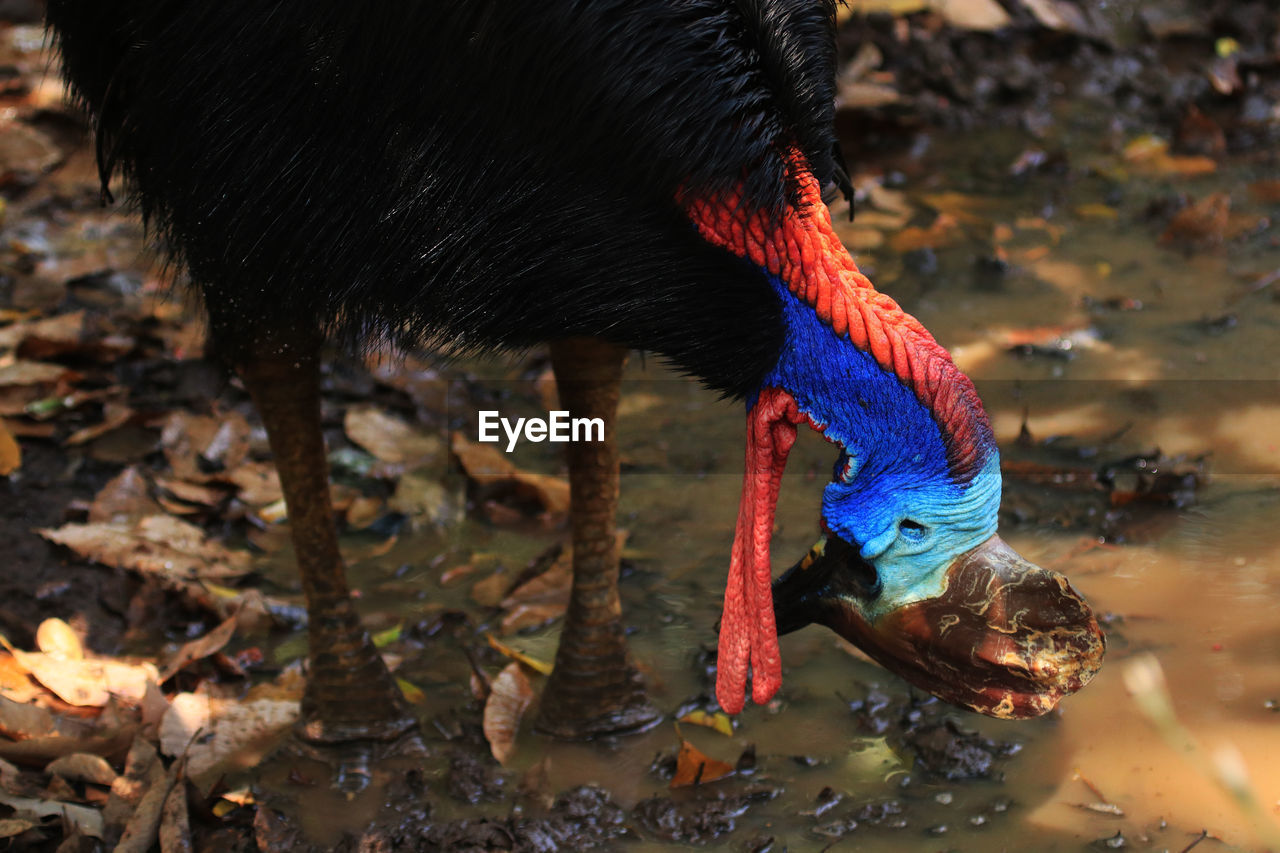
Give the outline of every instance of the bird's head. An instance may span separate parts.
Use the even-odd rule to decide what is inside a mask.
[[[818,186],[795,156],[793,166],[799,197],[782,215],[754,209],[739,196],[685,202],[703,238],[739,256],[767,275],[781,304],[786,340],[778,362],[749,403],[746,466],[720,638],[717,697],[731,714],[741,710],[749,665],[754,700],[761,704],[775,693],[782,681],[777,635],[815,622],[826,625],[908,680],[948,701],[997,717],[1036,717],[1088,682],[1100,664],[1106,642],[1090,610],[1064,577],[1023,560],[996,535],[1001,489],[999,456],[985,412],[970,381],[919,323],[869,284],[835,235]],[[806,558],[771,586],[769,548],[778,491],[787,455],[800,423],[806,423],[840,448],[831,481],[824,490],[821,525],[825,535]]]

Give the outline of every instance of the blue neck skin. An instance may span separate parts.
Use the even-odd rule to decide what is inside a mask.
[[[788,338],[781,359],[762,386],[786,389],[816,426],[825,426],[824,436],[844,448],[832,482],[825,488],[822,515],[829,530],[860,549],[861,555],[876,568],[884,589],[875,601],[860,606],[870,619],[907,604],[942,594],[947,570],[954,558],[985,541],[996,532],[1001,486],[998,450],[988,447],[985,464],[968,484],[957,483],[950,474],[942,430],[911,388],[819,319],[815,311],[792,294],[776,277],[770,277],[782,303]]]

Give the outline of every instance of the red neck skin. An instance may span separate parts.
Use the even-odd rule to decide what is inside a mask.
[[[779,388],[764,388],[748,415],[744,479],[719,636],[716,693],[721,709],[735,715],[743,710],[748,663],[752,672],[752,698],[758,705],[767,702],[781,686],[781,663],[772,602],[770,547],[776,504],[788,454],[796,439],[796,425],[807,420],[790,394]]]

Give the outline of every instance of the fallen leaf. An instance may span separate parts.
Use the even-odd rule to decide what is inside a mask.
[[[513,662],[503,669],[493,680],[488,698],[485,703],[483,714],[483,731],[495,760],[505,766],[515,749],[515,742],[521,719],[535,694],[519,663]]]
[[[444,444],[438,436],[420,431],[404,421],[389,415],[373,407],[349,408],[344,417],[344,430],[350,439],[382,461],[398,467],[402,471],[442,462]]]
[[[60,149],[47,135],[24,123],[6,117],[0,124],[0,178],[6,183],[18,177],[28,178],[44,173],[63,159]]]
[[[698,785],[722,779],[734,773],[735,769],[733,765],[708,756],[681,736],[676,771],[670,783],[671,789]]]
[[[16,796],[0,792],[0,803],[21,812],[32,814],[42,818],[62,818],[84,835],[99,839],[103,838],[105,829],[103,815],[98,809],[64,802]]]
[[[214,486],[192,483],[173,478],[156,477],[156,485],[177,499],[187,503],[209,508],[218,506],[224,502],[227,496],[227,491]]]
[[[11,475],[20,468],[22,459],[20,446],[7,427],[3,419],[0,419],[0,477]]]
[[[190,830],[190,822],[185,780],[185,761],[180,759],[174,768],[174,781],[164,801],[162,809],[158,837],[161,853],[190,853],[193,849]]]
[[[415,705],[424,703],[427,698],[427,694],[420,688],[411,682],[403,678],[397,676],[395,679],[397,685],[407,701]]]
[[[84,753],[72,753],[60,757],[49,763],[45,768],[45,772],[68,780],[110,786],[119,775],[101,756]]]
[[[380,497],[361,496],[354,499],[345,514],[345,520],[348,526],[353,529],[365,529],[381,518],[384,513],[386,504]]]
[[[524,665],[543,675],[550,675],[553,669],[553,664],[530,656],[498,640],[492,633],[486,632],[485,637],[490,646],[503,655]]]
[[[964,29],[982,31],[998,30],[1009,25],[1012,21],[1007,12],[994,0],[931,0],[931,6],[952,25]]]
[[[947,214],[957,223],[968,225],[987,226],[991,224],[990,214],[1000,205],[996,199],[950,191],[938,193],[924,194],[919,197],[922,202],[940,214]]]
[[[55,723],[55,718],[49,710],[35,705],[16,701],[0,696],[0,734],[13,740],[25,740],[45,736],[56,736],[60,734]]]
[[[1229,194],[1219,191],[1181,209],[1174,217],[1160,238],[1160,243],[1178,248],[1194,248],[1201,249],[1219,246],[1223,243],[1229,221],[1231,202]]]
[[[0,642],[27,671],[34,678],[65,702],[76,706],[99,707],[106,705],[113,695],[135,704],[141,702],[146,690],[147,680],[158,677],[154,665],[144,662],[136,664],[107,659],[81,660],[66,659],[42,653],[26,652],[15,648],[0,634]]]
[[[39,825],[34,821],[16,818],[10,818],[8,819],[0,819],[0,839],[6,839],[13,838]]]
[[[284,500],[278,471],[272,463],[248,461],[229,472],[226,478],[239,489],[237,497],[246,504],[256,507],[275,503]]]
[[[147,737],[137,736],[130,747],[125,761],[124,772],[112,784],[108,800],[103,809],[103,818],[108,828],[118,836],[132,819],[140,804],[150,791],[164,783],[166,774],[154,744]]]
[[[555,514],[566,513],[569,507],[569,486],[565,479],[522,471],[506,459],[495,446],[470,442],[459,432],[454,432],[451,441],[451,450],[458,459],[468,477],[481,486],[509,485],[518,497],[532,497],[548,512]]]
[[[1257,201],[1265,203],[1280,203],[1280,179],[1255,181],[1249,185],[1250,195]]]
[[[165,665],[160,672],[158,683],[164,684],[182,669],[194,662],[210,656],[220,651],[230,642],[238,627],[238,616],[231,616],[206,634],[184,644]]]
[[[24,360],[17,360],[9,364],[0,366],[0,387],[44,385],[52,384],[71,375],[71,370],[60,365]]]
[[[39,354],[34,356],[24,352],[25,356],[39,359],[56,357],[79,348],[84,333],[85,311],[79,311],[46,318],[19,323],[0,329],[0,349],[17,349],[29,341],[39,341],[44,344]]]
[[[38,627],[35,638],[36,645],[39,651],[56,658],[75,660],[84,659],[85,655],[80,639],[71,626],[61,619],[51,618],[42,621]]]
[[[1108,205],[1099,203],[1090,203],[1077,206],[1073,208],[1073,212],[1079,217],[1089,219],[1114,220],[1118,219],[1118,210]]]
[[[122,523],[131,522],[143,517],[159,513],[159,505],[150,497],[150,486],[145,476],[137,466],[129,466],[114,477],[97,493],[90,507],[88,518],[91,523]]]
[[[218,543],[210,541],[201,529],[167,515],[151,515],[132,523],[106,523],[68,524],[58,528],[37,530],[45,538],[69,548],[81,556],[106,565],[123,567],[171,580],[224,579],[244,576],[250,569],[249,555],[244,552],[235,552]]]
[[[946,247],[955,244],[960,238],[957,220],[948,213],[940,213],[928,228],[912,226],[903,229],[892,236],[889,241],[890,248],[897,253],[902,253],[927,248],[933,249]]]
[[[296,720],[300,711],[300,704],[297,700],[264,698],[238,702],[189,693],[181,693],[174,697],[161,723],[160,732],[161,751],[174,757],[186,751],[188,758],[188,775],[198,778],[215,767],[247,753],[273,739]],[[193,741],[197,731],[201,736]]]
[[[112,853],[148,853],[157,842],[162,813],[169,794],[177,781],[182,762],[175,762],[166,773],[162,771],[159,778],[152,781],[133,811],[126,824],[118,844]]]
[[[696,709],[682,716],[678,721],[710,728],[726,736],[733,736],[733,726],[732,719],[723,712],[711,713],[700,709]]]
[[[247,458],[251,430],[247,421],[239,413],[233,412],[222,417],[200,416],[184,412],[173,412],[162,429],[161,446],[175,474],[179,479],[200,483],[219,478],[243,464]]]
[[[932,6],[931,0],[847,0],[840,12],[845,16],[854,15],[885,14],[896,16],[902,16],[926,10]]]

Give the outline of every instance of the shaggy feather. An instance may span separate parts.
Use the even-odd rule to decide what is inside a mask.
[[[104,182],[120,169],[174,262],[185,265],[204,294],[221,337],[246,339],[285,322],[315,325],[354,345],[379,339],[466,352],[524,348],[546,339],[587,334],[658,352],[726,394],[749,395],[776,361],[784,339],[779,307],[762,272],[701,241],[674,200],[681,191],[714,196],[742,186],[756,207],[779,212],[796,196],[780,152],[801,149],[822,180],[832,178],[834,54],[831,3],[772,0],[553,0],[517,10],[497,2],[357,4],[339,0],[227,0],[205,5],[175,0],[48,0],[48,18],[74,90],[95,121]]]

